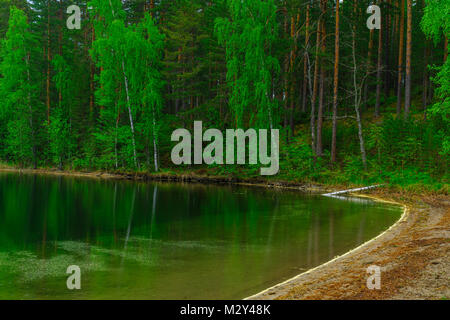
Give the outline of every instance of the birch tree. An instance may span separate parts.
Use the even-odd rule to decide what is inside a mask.
[[[39,88],[36,71],[32,66],[31,59],[36,55],[37,43],[28,23],[27,18],[23,11],[12,5],[10,9],[9,27],[4,40],[2,41],[0,71],[2,75],[0,79],[0,89],[2,102],[0,106],[1,119],[7,123],[8,132],[6,138],[6,144],[8,152],[14,160],[23,165],[31,162],[35,168],[37,166],[36,113],[38,106]]]

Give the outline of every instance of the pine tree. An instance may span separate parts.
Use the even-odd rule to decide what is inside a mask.
[[[338,93],[339,75],[340,41],[340,32],[339,28],[340,24],[340,4],[338,0],[336,3],[336,11],[335,16],[336,14],[335,39],[335,55],[334,74],[333,97],[333,112],[332,135],[331,160],[332,164],[336,162],[336,154],[337,124],[338,102]]]
[[[407,0],[407,29],[406,52],[406,65],[405,88],[405,111],[404,109],[405,116],[406,120],[409,116],[411,105],[411,80],[412,82],[411,76],[412,68],[411,64],[412,54],[412,0]]]
[[[201,50],[202,42],[208,37],[203,26],[204,11],[199,1],[177,0],[173,5],[160,29],[167,35],[166,40],[164,63],[165,67],[164,76],[167,81],[170,85],[167,98],[171,100],[175,113],[188,111],[199,105],[200,99],[205,99],[205,85],[203,76],[207,69],[205,51]]]

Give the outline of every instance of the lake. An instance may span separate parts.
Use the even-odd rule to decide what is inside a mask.
[[[339,199],[287,190],[252,187],[165,183],[148,183],[10,173],[0,173],[0,299],[241,299],[294,276],[348,251],[381,233],[398,220],[402,212],[400,207],[361,198],[347,198]],[[72,265],[80,266],[81,273],[81,290],[68,290],[66,283],[68,276],[66,269]]]

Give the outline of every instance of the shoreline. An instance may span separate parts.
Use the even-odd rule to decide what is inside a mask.
[[[424,198],[423,201],[416,199],[395,200],[399,195],[380,196],[376,195],[359,195],[390,203],[399,203],[405,208],[402,217],[386,231],[358,247],[336,258],[258,293],[246,298],[246,300],[420,300],[425,299],[435,300],[442,299],[446,300],[450,299],[450,226],[450,199],[446,197]],[[366,283],[368,277],[367,266],[376,265],[381,268],[381,290],[368,290]]]
[[[169,182],[192,183],[230,184],[234,185],[249,186],[272,188],[280,188],[308,192],[320,193],[338,190],[337,189],[318,184],[306,183],[301,183],[289,181],[277,180],[270,180],[254,178],[241,178],[220,176],[204,175],[192,172],[187,174],[167,173],[118,173],[102,171],[93,171],[89,172],[75,171],[68,171],[52,169],[23,169],[11,167],[0,167],[0,173],[20,173],[41,175],[74,177],[111,180],[125,180],[139,182]]]
[[[399,220],[382,233],[353,249],[333,259],[248,297],[243,300],[290,299],[441,299],[450,299],[450,275],[445,271],[450,270],[450,198],[445,195],[433,197],[422,195],[417,198],[406,198],[401,194],[384,194],[382,190],[370,190],[370,194],[352,193],[352,195],[369,198],[375,201],[393,204],[403,207],[403,213]],[[143,173],[131,174],[123,174],[99,172],[72,172],[43,169],[21,169],[0,167],[0,172],[18,173],[108,179],[141,181],[203,183],[243,185],[258,187],[287,189],[313,193],[335,191],[324,186],[281,181],[267,181],[256,179],[242,179],[222,177],[201,176],[196,174],[181,175],[171,174],[147,174]],[[378,264],[382,271],[382,289],[373,291],[366,288],[367,266]],[[442,233],[433,244],[436,250],[424,253],[428,245],[422,244],[433,238],[433,231],[439,229]],[[392,274],[392,270],[403,270],[406,275]],[[424,293],[429,286],[435,287],[436,291]],[[405,248],[404,252],[397,252],[396,248]],[[385,273],[389,273],[389,281],[385,281]],[[440,282],[443,282],[442,290],[438,290]],[[405,261],[397,260],[400,255]],[[429,272],[430,267],[438,270]]]
[[[375,201],[380,202],[393,204],[398,205],[403,208],[403,212],[398,221],[397,221],[385,231],[355,248],[341,255],[335,257],[331,260],[312,268],[289,279],[274,285],[260,292],[245,298],[242,300],[259,300],[263,299],[267,295],[274,295],[271,297],[276,299],[277,295],[281,295],[281,292],[287,290],[288,287],[293,285],[303,277],[309,274],[320,270],[320,269],[332,264],[338,262],[347,257],[349,257],[359,251],[362,250],[395,228],[401,223],[408,218],[409,208],[407,205],[402,204],[398,202],[390,201],[371,196],[359,194],[351,194],[358,197],[370,198]]]

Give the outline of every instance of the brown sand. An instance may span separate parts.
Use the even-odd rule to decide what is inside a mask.
[[[296,277],[280,285],[275,286],[248,299],[304,299],[313,300],[336,299],[450,299],[450,200],[448,196],[418,197],[405,199],[402,195],[388,195],[379,193],[374,196],[402,203],[408,209],[401,221],[376,239],[335,260]],[[366,283],[369,275],[366,270],[371,265],[381,266],[381,290],[369,290]]]

